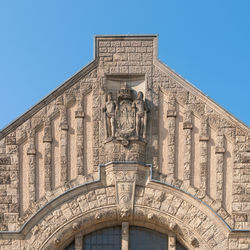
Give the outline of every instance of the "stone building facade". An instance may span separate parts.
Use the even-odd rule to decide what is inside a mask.
[[[250,129],[244,125],[157,59],[157,36],[151,35],[137,36],[95,36],[95,59],[42,101],[0,132],[0,250],[19,249],[83,249],[85,237],[96,231],[114,227],[121,227],[121,250],[128,250],[130,245],[130,231],[132,227],[159,232],[167,237],[166,249],[250,249]]]

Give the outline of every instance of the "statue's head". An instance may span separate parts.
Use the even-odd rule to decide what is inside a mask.
[[[110,101],[112,100],[112,92],[109,92],[107,95],[107,100]]]
[[[142,100],[143,98],[143,94],[140,90],[137,94],[137,99]]]

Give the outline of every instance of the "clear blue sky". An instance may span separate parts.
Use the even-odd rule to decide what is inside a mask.
[[[76,0],[44,0],[40,1],[28,0],[0,0],[0,9],[0,128],[4,127],[38,102],[93,59],[93,37],[97,34],[159,34],[159,59],[165,63],[239,119],[249,126],[250,120],[250,0],[132,0],[121,1],[117,0],[96,0],[92,1]]]

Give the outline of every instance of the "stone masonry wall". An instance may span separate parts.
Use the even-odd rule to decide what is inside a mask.
[[[147,137],[145,162],[153,165],[153,178],[163,183],[181,190],[203,202],[219,215],[233,232],[229,242],[229,249],[248,249],[250,243],[240,230],[250,231],[250,129],[244,125],[209,99],[157,59],[157,36],[97,36],[95,40],[95,60],[18,120],[0,132],[0,231],[17,231],[40,209],[48,202],[72,188],[98,179],[98,165],[106,163],[103,105],[106,101],[110,80],[118,90],[124,82],[128,82],[135,93],[138,86],[143,90],[144,98],[149,108],[147,128]],[[8,249],[7,239],[0,249]],[[114,151],[119,150],[114,146]]]

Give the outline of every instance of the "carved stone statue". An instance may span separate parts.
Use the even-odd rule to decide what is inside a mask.
[[[137,94],[137,98],[135,99],[133,103],[133,107],[135,108],[135,119],[136,131],[136,135],[139,137],[137,138],[141,138],[145,139],[146,137],[146,128],[147,114],[148,110],[145,102],[143,99],[143,94],[140,90]]]
[[[116,106],[117,106],[115,101],[114,101],[112,96],[112,92],[109,92],[107,95],[107,102],[105,103],[105,107],[103,108],[103,112],[105,112],[105,119],[106,133],[106,137],[115,137],[115,118]]]

